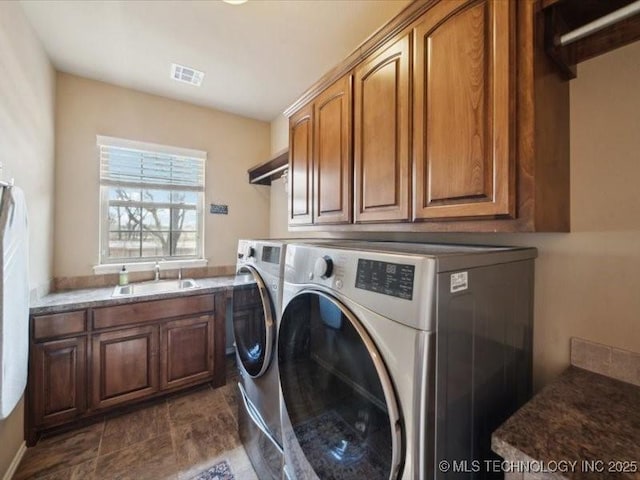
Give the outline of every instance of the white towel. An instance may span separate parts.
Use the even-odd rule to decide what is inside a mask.
[[[29,341],[28,343],[29,295],[28,268],[28,232],[26,204],[23,191],[15,186],[11,188],[2,188],[2,198],[0,206],[0,267],[2,271],[0,294],[0,419],[5,418],[11,413],[22,396],[26,386],[27,376]]]

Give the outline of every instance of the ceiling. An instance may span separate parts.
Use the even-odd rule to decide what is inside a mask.
[[[410,0],[250,0],[243,5],[233,6],[219,0],[199,1],[105,1],[29,0],[20,2],[57,70],[267,121],[272,120],[312,84],[351,52],[373,32],[407,5]],[[206,72],[201,88],[170,79],[171,63],[178,63]]]

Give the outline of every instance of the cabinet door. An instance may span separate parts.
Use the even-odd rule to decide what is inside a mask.
[[[357,67],[354,78],[354,152],[355,174],[355,222],[400,221],[409,220],[410,196],[410,151],[409,147],[410,109],[410,34],[398,40]]]
[[[313,159],[314,177],[314,223],[350,223],[352,216],[352,148],[351,136],[352,102],[351,98],[352,78],[349,74],[336,82],[322,93],[315,101],[314,138],[314,154]]]
[[[515,118],[514,95],[514,58],[512,50],[514,31],[514,2],[506,0],[487,0],[471,2],[456,0],[437,4],[414,30],[415,46],[414,85],[415,95],[414,116],[415,190],[414,219],[440,219],[464,217],[506,216],[514,214],[515,163],[513,146]]]
[[[86,371],[86,337],[78,337],[34,345],[33,364],[31,371],[33,376],[31,384],[31,402],[36,425],[51,425],[65,422],[81,415],[86,409],[86,390],[87,386]]]
[[[101,333],[92,336],[92,408],[103,408],[148,396],[158,391],[158,326],[149,326]]]
[[[210,315],[205,315],[200,317],[177,320],[164,323],[160,329],[161,340],[160,357],[160,387],[164,390],[178,387],[212,378],[214,371],[214,317]]]
[[[289,170],[289,224],[311,224],[313,220],[312,211],[312,192],[313,114],[313,105],[309,104],[290,118],[290,147]]]

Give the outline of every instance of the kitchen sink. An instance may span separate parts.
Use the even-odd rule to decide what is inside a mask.
[[[168,292],[185,290],[195,288],[198,286],[194,279],[176,280],[168,280],[134,283],[121,286],[116,286],[112,295],[114,297]]]

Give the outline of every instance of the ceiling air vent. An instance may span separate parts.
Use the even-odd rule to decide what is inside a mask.
[[[196,86],[200,86],[203,80],[204,76],[204,72],[199,71],[192,68],[177,64],[172,63],[171,72],[171,76],[174,80],[190,84]]]

